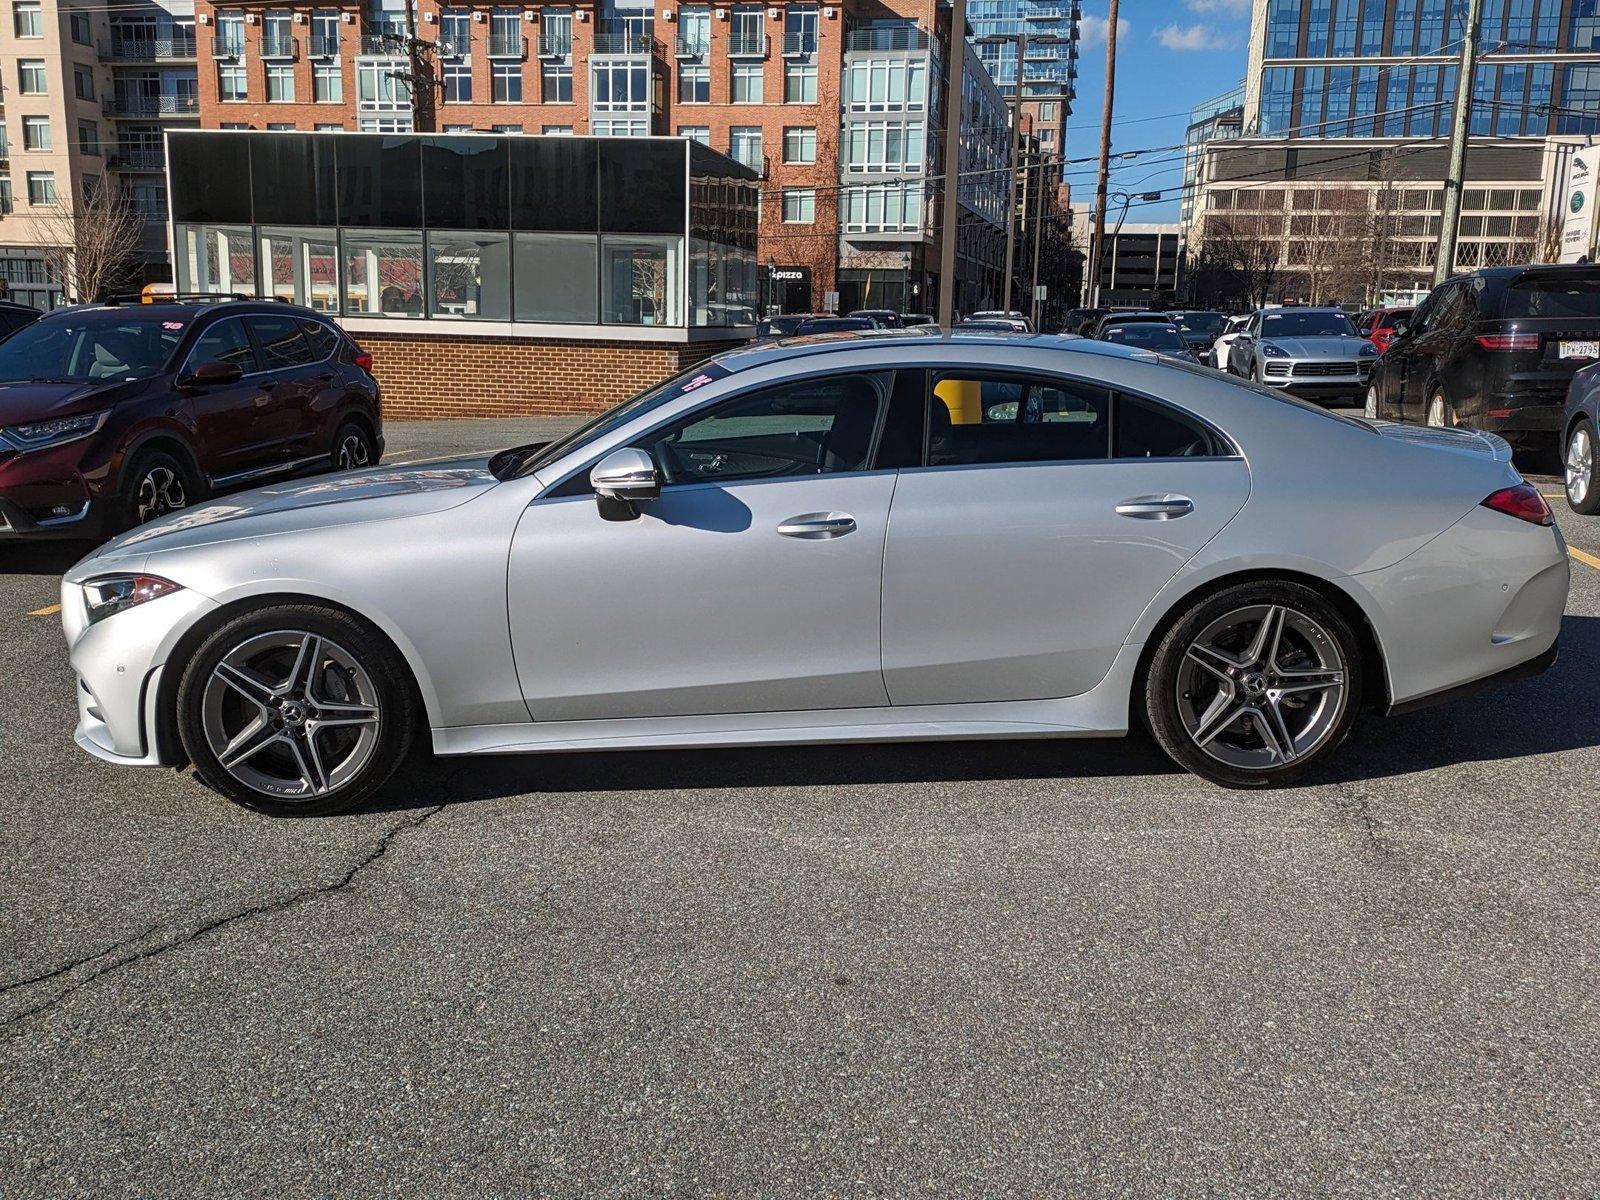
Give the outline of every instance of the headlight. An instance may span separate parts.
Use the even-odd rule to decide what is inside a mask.
[[[109,416],[108,409],[99,411],[7,427],[0,434],[19,450],[27,451],[57,445],[91,435],[101,427]]]
[[[1378,353],[1377,347],[1370,342],[1363,342],[1358,352],[1361,357],[1376,357]]]
[[[1283,358],[1290,357],[1287,352],[1270,343],[1262,343],[1260,350],[1263,357],[1270,358]]]
[[[102,576],[83,582],[88,624],[93,624],[119,612],[182,589],[180,585],[160,577],[140,574],[123,574]]]

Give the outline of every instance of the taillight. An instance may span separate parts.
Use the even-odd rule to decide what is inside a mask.
[[[1539,349],[1539,336],[1535,333],[1511,333],[1501,334],[1478,335],[1476,341],[1486,350],[1500,352],[1504,351],[1535,350]]]
[[[363,349],[358,344],[354,346],[355,352],[353,358],[354,363],[367,374],[372,375],[373,357],[371,353]]]
[[[1550,527],[1554,522],[1553,513],[1541,493],[1531,484],[1524,483],[1496,491],[1481,502],[1483,506],[1527,522]]]

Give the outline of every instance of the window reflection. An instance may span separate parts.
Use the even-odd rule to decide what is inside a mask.
[[[339,311],[338,254],[335,230],[327,229],[301,229],[263,226],[260,233],[261,261],[266,282],[265,294],[322,312],[335,313]]]
[[[397,231],[347,231],[343,231],[345,280],[345,311],[349,314],[418,317],[424,314],[423,240],[421,232]]]
[[[253,230],[249,227],[210,225],[179,225],[176,232],[180,249],[178,257],[179,291],[256,294],[255,248]]]
[[[509,235],[502,233],[479,233],[430,231],[429,314],[436,317],[501,320],[510,320],[510,295]]]
[[[636,238],[607,236],[602,238],[603,322],[608,323],[638,325],[680,325],[678,297],[681,285],[681,238]]]

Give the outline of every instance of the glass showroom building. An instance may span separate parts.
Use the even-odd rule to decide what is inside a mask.
[[[443,331],[570,337],[692,338],[721,334],[754,323],[758,291],[756,241],[759,177],[736,162],[690,139],[203,131],[172,131],[167,147],[176,285],[182,292],[230,292],[279,297],[372,329],[411,321]]]

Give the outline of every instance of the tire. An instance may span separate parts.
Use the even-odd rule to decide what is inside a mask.
[[[1431,395],[1425,421],[1428,426],[1438,428],[1454,427],[1457,423],[1455,413],[1441,389],[1435,388]]]
[[[1143,701],[1148,725],[1163,750],[1182,767],[1214,783],[1233,788],[1259,788],[1286,784],[1329,756],[1345,738],[1357,717],[1364,679],[1361,646],[1347,619],[1319,592],[1296,582],[1268,580],[1235,585],[1193,600],[1158,643],[1146,674]]]
[[[379,456],[375,440],[365,425],[359,421],[347,420],[340,425],[335,435],[330,455],[331,469],[336,472],[351,470],[377,465]]]
[[[1381,405],[1376,384],[1371,384],[1366,391],[1364,415],[1367,420],[1380,420]]]
[[[266,606],[235,617],[206,638],[184,667],[177,695],[177,725],[184,748],[203,782],[232,801],[272,816],[322,816],[345,811],[365,800],[386,782],[411,746],[420,708],[410,674],[397,652],[364,621],[338,610],[309,604]]]
[[[112,533],[130,529],[173,511],[185,508],[203,499],[201,486],[190,463],[162,449],[136,452],[125,471],[123,483],[112,519]]]
[[[1568,435],[1563,464],[1563,473],[1568,504],[1573,511],[1583,515],[1600,515],[1600,473],[1596,467],[1596,428],[1588,418],[1579,418]]]

